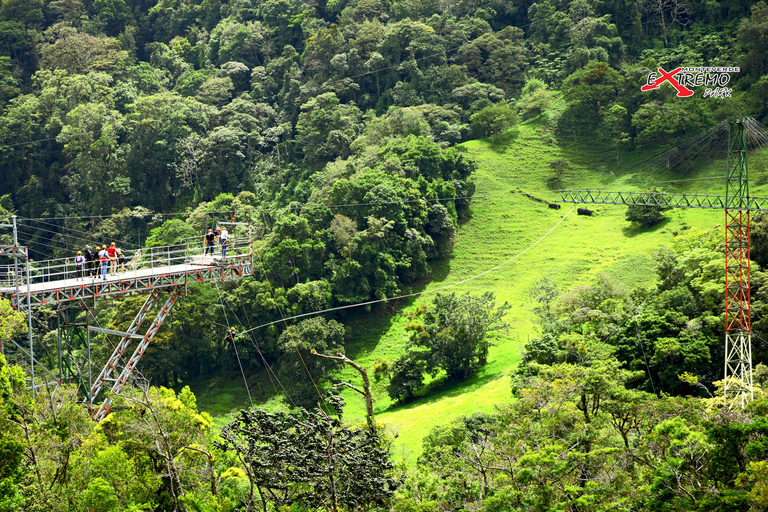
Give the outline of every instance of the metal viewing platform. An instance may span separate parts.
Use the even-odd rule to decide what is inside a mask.
[[[52,306],[56,307],[59,329],[58,352],[58,369],[49,370],[36,358],[33,339],[29,336],[29,346],[25,347],[13,340],[7,348],[16,349],[29,375],[28,388],[34,390],[44,386],[56,386],[66,381],[78,383],[85,397],[84,401],[94,420],[100,421],[109,413],[112,401],[108,397],[97,409],[96,400],[103,387],[108,384],[112,393],[119,393],[131,376],[140,359],[178,298],[187,295],[188,284],[209,282],[222,279],[253,275],[253,241],[251,224],[246,223],[218,222],[222,226],[247,228],[247,236],[232,236],[228,238],[225,258],[221,245],[206,247],[202,236],[180,240],[179,244],[123,251],[123,264],[108,262],[105,276],[96,251],[96,261],[92,265],[77,266],[74,257],[41,261],[30,261],[26,247],[19,245],[14,232],[14,245],[0,246],[0,257],[13,259],[12,263],[0,265],[0,298],[9,300],[14,309],[25,312],[32,333],[32,313],[35,307]],[[122,332],[91,325],[92,312],[100,301],[146,294],[146,300],[127,330]],[[96,379],[91,378],[90,342],[92,332],[121,336],[111,355]],[[147,329],[140,333],[143,322],[164,295],[165,300]],[[129,359],[123,357],[134,341],[138,341]],[[77,361],[72,352],[86,353],[82,361]]]
[[[253,274],[252,254],[229,254],[223,259],[219,253],[215,256],[206,256],[187,250],[177,250],[175,246],[147,249],[147,259],[138,264],[132,263],[125,264],[126,269],[109,275],[103,280],[99,275],[98,263],[82,278],[77,278],[78,270],[72,259],[30,262],[29,277],[23,267],[14,275],[13,265],[0,265],[0,298],[10,300],[13,309],[26,308],[28,303],[33,307],[43,305],[82,301],[93,301],[184,286],[190,282],[203,282],[230,277],[237,277]]]

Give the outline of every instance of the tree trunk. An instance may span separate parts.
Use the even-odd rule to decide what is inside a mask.
[[[370,384],[366,369],[340,353],[336,356],[332,356],[313,352],[313,355],[323,358],[336,360],[340,360],[356,369],[361,375],[363,382],[363,390],[361,390],[355,386],[347,382],[343,382],[340,384],[348,387],[361,394],[365,397],[367,418],[366,418],[368,427],[371,433],[375,433],[375,422],[372,403],[372,397],[370,388]]]

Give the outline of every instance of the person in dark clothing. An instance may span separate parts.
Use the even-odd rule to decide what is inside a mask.
[[[117,247],[116,250],[118,267],[124,272],[126,271],[124,264],[125,262],[125,257],[123,252],[121,248]]]
[[[89,277],[93,277],[93,270],[95,258],[94,254],[91,250],[89,245],[86,245],[84,253],[85,261],[85,270]]]
[[[208,233],[205,236],[205,245],[206,243],[205,252],[205,257],[210,253],[212,257],[214,254],[214,246],[216,239],[216,235],[214,234],[212,229],[208,229]]]

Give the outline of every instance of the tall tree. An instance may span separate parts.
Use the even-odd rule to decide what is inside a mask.
[[[288,394],[294,406],[313,408],[323,399],[321,390],[330,377],[330,373],[343,367],[343,362],[313,357],[314,352],[322,353],[327,352],[335,353],[343,351],[345,331],[343,325],[334,320],[327,320],[321,317],[317,317],[304,320],[297,324],[288,327],[281,335],[278,342],[281,354],[278,375],[283,382],[289,383]]]
[[[237,453],[252,486],[246,505],[249,509],[260,500],[263,511],[268,512],[268,502],[280,507],[296,504],[323,509],[329,512],[358,510],[376,506],[386,506],[400,483],[392,475],[393,466],[378,434],[367,429],[349,429],[337,418],[321,410],[305,411],[290,414],[279,412],[273,414],[260,409],[240,412],[234,420],[223,427],[221,435],[224,441],[218,443],[219,448]],[[338,414],[342,413],[344,402],[337,396],[333,403]]]

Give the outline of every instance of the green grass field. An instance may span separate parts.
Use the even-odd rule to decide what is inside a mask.
[[[478,162],[476,195],[471,205],[471,218],[460,226],[451,258],[434,266],[431,280],[414,289],[427,293],[399,304],[394,315],[364,314],[347,324],[354,336],[346,354],[369,369],[383,359],[392,360],[402,353],[407,341],[407,315],[419,303],[429,301],[431,291],[463,281],[502,264],[498,269],[444,291],[460,293],[494,292],[498,303],[509,302],[512,306],[506,318],[510,328],[496,337],[487,366],[465,383],[444,385],[440,376],[428,384],[428,394],[407,405],[392,404],[385,391],[385,382],[374,384],[376,421],[386,425],[395,437],[394,455],[413,465],[421,450],[421,440],[433,427],[479,411],[492,411],[496,405],[510,401],[509,374],[520,358],[520,347],[537,332],[532,322],[530,290],[543,275],[560,285],[563,291],[577,285],[590,284],[602,273],[628,289],[638,284],[651,285],[654,280],[652,253],[687,227],[712,228],[724,222],[723,211],[690,209],[668,211],[668,221],[644,231],[625,221],[625,207],[591,204],[594,216],[578,216],[574,205],[563,204],[560,211],[522,195],[520,191],[551,201],[555,200],[550,162],[565,159],[569,167],[557,188],[599,188],[609,190],[648,189],[648,176],[616,171],[615,153],[595,150],[579,145],[558,146],[543,124],[529,123],[521,125],[515,138],[498,147],[486,141],[472,141],[462,145],[467,154]],[[241,380],[194,386],[200,407],[212,413],[220,425],[231,411],[249,403]],[[722,194],[723,183],[715,166],[696,172],[695,178],[709,177],[713,180],[685,182],[683,188],[665,182],[665,190]],[[362,397],[346,389],[346,420],[355,422],[363,420],[364,404]],[[682,179],[678,174],[661,172],[653,174],[654,183]],[[347,369],[342,378],[358,385],[360,379],[356,373]],[[621,168],[631,168],[643,155],[626,158]],[[282,406],[274,397],[261,406],[273,408]]]

